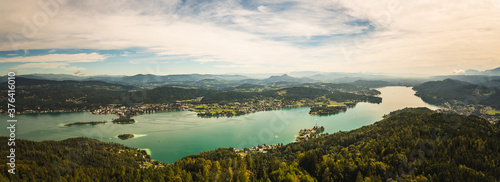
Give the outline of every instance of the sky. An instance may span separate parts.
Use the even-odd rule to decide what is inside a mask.
[[[107,1],[95,0],[50,0],[22,1],[0,1],[0,76],[14,70],[18,74],[47,73],[80,75],[191,74],[286,73],[300,71],[367,73],[414,75],[438,75],[463,73],[466,69],[486,70],[500,67],[500,0],[345,0],[225,0],[215,1],[169,0],[134,1],[114,0]]]

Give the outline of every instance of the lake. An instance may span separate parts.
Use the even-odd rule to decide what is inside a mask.
[[[185,111],[165,112],[135,116],[136,124],[114,124],[110,123],[91,126],[87,125],[66,127],[64,124],[76,122],[101,121],[111,121],[117,115],[93,115],[87,112],[28,114],[17,115],[16,138],[39,141],[46,140],[61,140],[74,137],[88,137],[98,139],[105,142],[114,142],[137,148],[148,149],[151,153],[152,158],[161,162],[172,163],[187,155],[196,154],[202,151],[213,150],[220,147],[249,148],[261,144],[274,144],[281,143],[286,144],[294,141],[298,130],[305,128],[311,128],[315,125],[324,126],[327,133],[353,130],[380,120],[383,115],[395,110],[407,107],[427,107],[434,110],[438,107],[423,102],[410,87],[386,87],[378,89],[383,99],[381,104],[359,103],[354,108],[350,108],[345,112],[328,116],[313,116],[308,114],[309,107],[293,108],[259,112],[235,117],[203,118],[196,116],[195,112]],[[7,115],[0,115],[1,122],[4,129],[0,134],[6,137],[8,124],[5,120],[9,119]],[[129,133],[134,134],[135,138],[124,140],[119,139],[116,135]]]

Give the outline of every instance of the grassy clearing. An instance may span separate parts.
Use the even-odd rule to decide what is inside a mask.
[[[196,99],[182,100],[178,100],[175,102],[179,103],[194,102],[199,102],[204,98],[202,97],[197,97]]]
[[[490,110],[486,111],[486,114],[491,115],[493,115],[500,114],[500,111],[494,110]]]
[[[215,113],[226,112],[234,112],[234,110],[232,109],[224,109],[216,108],[218,109],[213,109],[211,113]]]
[[[330,101],[328,107],[344,106],[346,106],[346,103],[345,105],[346,102],[342,102]]]

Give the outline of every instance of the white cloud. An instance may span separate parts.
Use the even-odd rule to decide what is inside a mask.
[[[34,69],[32,68],[41,69],[60,69],[73,71],[74,70],[86,70],[85,68],[73,66],[69,67],[66,67],[70,64],[68,63],[55,62],[51,62],[47,63],[28,63],[19,65],[11,69],[19,70],[20,69]]]
[[[215,67],[222,68],[260,68],[263,66],[251,65],[243,65],[239,64],[237,65],[231,64],[227,64],[229,65],[215,65]]]
[[[465,70],[455,70],[454,69],[453,74],[461,74],[465,73]]]
[[[0,58],[0,63],[15,62],[19,62],[17,63],[24,62],[22,63],[31,62],[31,63],[38,62],[65,62],[70,63],[85,62],[89,62],[104,61],[107,57],[107,56],[99,54],[100,53],[82,53],[78,54],[52,54],[37,56],[22,56],[7,58]]]
[[[414,72],[444,73],[448,70],[464,68],[484,69],[489,65],[499,64],[500,53],[495,49],[500,41],[500,10],[498,0],[459,1],[453,0],[434,1],[430,0],[414,1],[393,0],[381,1],[355,0],[299,0],[251,1],[252,5],[244,6],[233,0],[210,2],[188,1],[181,3],[177,1],[95,1],[69,1],[65,4],[61,4],[57,15],[49,18],[47,25],[36,27],[37,31],[28,39],[14,42],[18,49],[6,38],[11,32],[22,36],[23,16],[31,21],[34,14],[44,10],[34,3],[21,1],[9,2],[0,1],[0,12],[6,15],[0,18],[0,50],[57,49],[95,49],[99,50],[122,49],[138,47],[155,52],[160,56],[182,55],[203,63],[219,60],[233,66],[244,65],[250,69],[259,69],[263,66],[270,69],[298,69],[324,71],[339,71]],[[60,60],[65,63],[101,61],[107,59],[102,55],[87,55],[80,57],[55,56],[49,53],[51,59],[22,57],[1,59],[0,62],[24,62],[28,63],[47,62],[40,59],[51,60]],[[367,32],[363,37],[355,34]],[[308,45],[316,40],[319,44]]]
[[[37,56],[22,56],[7,58],[0,59],[0,63],[24,63],[26,64],[21,64],[14,67],[13,69],[58,69],[74,71],[75,70],[86,70],[86,68],[73,66],[68,66],[72,63],[85,63],[101,61],[106,60],[107,56],[96,53],[91,53],[89,54],[83,53],[79,54],[52,54]]]
[[[201,59],[196,59],[192,61],[198,62],[204,64],[202,63],[216,62],[220,62],[220,60],[213,59],[199,58]]]
[[[374,22],[377,17],[377,13],[388,15],[386,26],[371,34],[357,46],[352,47],[351,52],[356,52],[352,57],[354,62],[364,62],[368,61],[378,63],[377,69],[385,69],[389,72],[406,72],[420,68],[425,68],[424,71],[436,73],[446,73],[446,71],[465,67],[478,69],[496,66],[500,63],[500,53],[494,50],[500,40],[500,10],[492,6],[489,0],[482,1],[394,1],[401,2],[400,7],[391,9],[403,9],[398,13],[391,13],[388,3],[377,5],[361,3],[365,1],[350,1],[353,5],[347,6],[358,11],[352,11],[352,16],[366,16]],[[371,14],[366,12],[376,12]]]
[[[76,70],[86,70],[86,68],[73,66],[69,67],[66,67],[64,66],[60,68],[63,68],[61,69],[73,71]]]
[[[55,69],[63,67],[69,64],[67,63],[25,63],[27,64],[22,64],[18,66],[15,67],[15,69],[20,69],[33,68],[50,69]]]
[[[261,12],[266,12],[269,10],[264,6],[258,6],[258,8],[257,9]]]

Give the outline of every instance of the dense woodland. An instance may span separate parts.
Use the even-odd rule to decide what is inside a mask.
[[[395,180],[422,181],[500,181],[500,135],[498,123],[496,126],[479,117],[437,113],[424,108],[396,111],[389,117],[371,125],[347,132],[339,132],[332,134],[324,134],[317,138],[289,144],[265,153],[258,152],[241,155],[230,149],[219,149],[185,157],[178,161],[165,167],[140,169],[139,164],[148,159],[134,156],[139,151],[117,144],[100,142],[93,139],[79,138],[56,141],[35,142],[22,140],[16,140],[16,175],[7,174],[7,166],[3,165],[0,175],[0,181],[143,181],[391,181]],[[6,145],[0,145],[1,156],[8,156]],[[7,163],[7,158],[2,158],[1,163]],[[6,143],[6,137],[0,139]]]
[[[15,79],[16,83],[15,104],[17,106],[16,111],[22,112],[28,110],[38,111],[41,110],[67,110],[65,111],[91,109],[101,105],[109,104],[120,101],[120,95],[127,93],[131,90],[136,89],[132,86],[114,84],[98,81],[59,81],[43,80],[29,79],[19,77]],[[0,93],[2,96],[6,96],[8,88],[6,81],[0,85]],[[0,99],[0,103],[7,103],[7,97],[2,97]],[[1,104],[0,109],[5,110],[6,104]]]

